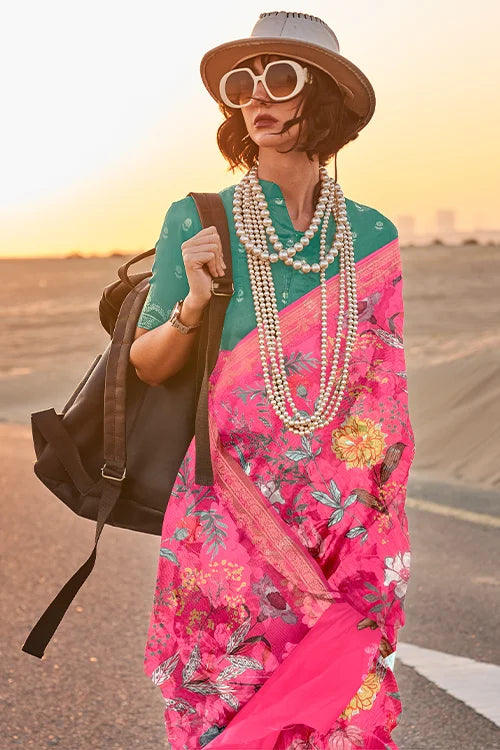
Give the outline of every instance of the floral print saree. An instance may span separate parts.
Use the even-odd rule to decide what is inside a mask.
[[[172,750],[247,748],[254,750],[347,750],[351,748],[398,748],[390,736],[402,709],[396,678],[381,650],[395,652],[399,629],[405,624],[404,603],[410,568],[410,547],[405,503],[406,483],[416,447],[409,415],[403,331],[404,320],[400,250],[397,237],[356,262],[359,325],[343,400],[333,422],[306,438],[286,431],[265,396],[256,327],[249,331],[231,350],[222,350],[210,379],[209,412],[214,484],[208,487],[194,484],[195,447],[194,438],[180,467],[164,518],[156,582],[144,664],[145,672],[162,693],[167,737]],[[300,409],[311,414],[318,391],[320,356],[320,284],[279,311],[290,388]],[[339,275],[328,278],[328,329],[335,335],[338,313]],[[329,355],[335,342],[329,337]]]

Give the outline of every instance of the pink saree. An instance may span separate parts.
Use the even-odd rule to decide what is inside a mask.
[[[395,651],[399,627],[404,626],[404,601],[409,574],[410,548],[405,503],[407,477],[414,455],[414,435],[409,417],[403,339],[403,295],[398,238],[356,263],[359,324],[345,395],[333,422],[309,438],[287,432],[266,399],[256,328],[231,351],[221,351],[210,381],[209,404],[214,483],[210,488],[194,484],[194,439],[182,463],[164,519],[157,578],[143,669],[164,696],[166,734],[173,750],[248,748],[252,750],[347,750],[351,748],[398,748],[390,736],[402,710],[397,681],[380,652],[382,638]],[[320,285],[279,312],[291,392],[300,408],[311,413],[318,393]],[[339,275],[328,280],[329,330],[336,332]],[[371,627],[357,627],[368,618]]]

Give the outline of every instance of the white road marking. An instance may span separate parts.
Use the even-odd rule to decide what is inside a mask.
[[[396,657],[404,664],[412,667],[420,674],[500,727],[500,665],[476,661],[469,658],[429,649],[398,641],[396,652]]]
[[[407,497],[405,502],[408,507],[426,511],[442,515],[456,518],[473,523],[488,525],[494,527],[500,528],[500,517],[488,514],[480,513],[437,503],[421,499]]]

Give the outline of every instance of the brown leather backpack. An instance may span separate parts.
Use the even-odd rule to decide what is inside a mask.
[[[129,360],[130,349],[149,287],[151,272],[131,275],[127,272],[132,264],[155,253],[154,248],[136,256],[118,269],[119,280],[105,287],[99,307],[100,321],[112,338],[105,351],[97,356],[60,414],[52,408],[30,414],[36,458],[34,472],[47,488],[78,515],[97,522],[94,547],[89,557],[66,583],[29,633],[22,650],[40,658],[76,594],[94,568],[98,541],[104,524],[160,535],[165,510],[178,470],[193,437],[196,442],[195,483],[205,485],[213,484],[208,427],[208,380],[217,360],[226,310],[233,292],[231,247],[226,214],[220,195],[213,193],[189,193],[195,200],[203,227],[215,225],[221,238],[226,266],[225,276],[212,280],[212,297],[206,308],[187,365],[159,386],[150,386],[140,380]]]

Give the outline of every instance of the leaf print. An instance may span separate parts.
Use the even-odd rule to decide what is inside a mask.
[[[238,710],[239,706],[239,702],[236,697],[235,697],[229,693],[223,693],[225,694],[220,694],[221,699],[225,701],[233,710]]]
[[[196,644],[193,649],[188,660],[183,669],[182,673],[182,677],[183,683],[189,682],[191,678],[198,668],[200,663],[200,652],[198,644]]]
[[[243,301],[244,297],[244,290],[241,288],[240,287],[237,291],[236,298],[236,302],[240,303]]]
[[[353,491],[360,502],[368,507],[372,507],[381,513],[386,514],[389,512],[384,502],[366,490],[360,488]]]
[[[180,656],[179,652],[175,652],[177,653],[163,661],[154,671],[151,677],[153,683],[158,686],[164,683],[173,673],[178,663]]]
[[[192,219],[188,217],[189,218],[186,218],[182,224],[182,226],[183,230],[188,231],[192,225]]]
[[[296,374],[305,371],[307,372],[317,368],[318,363],[318,359],[314,357],[311,353],[296,352],[284,356],[284,360],[285,370],[287,375]]]
[[[379,328],[369,329],[378,336],[385,343],[395,348],[403,349],[403,343],[400,337],[389,333],[383,329]]]
[[[160,550],[160,556],[166,558],[176,565],[180,567],[180,564],[178,559],[176,555],[173,551],[166,547],[161,547]]]
[[[233,446],[238,455],[240,462],[240,464],[242,468],[246,474],[249,474],[250,470],[250,465],[246,460],[242,451],[240,447],[234,443],[232,443]]]
[[[346,499],[343,505],[344,509],[351,505],[351,504],[357,500],[357,496],[356,492],[352,492]]]
[[[240,675],[250,669],[257,670],[261,670],[264,668],[262,664],[252,657],[244,656],[229,656],[231,664],[223,669],[216,679],[217,683],[226,681]]]
[[[191,692],[202,695],[219,694],[222,686],[218,686],[212,683],[209,680],[206,679],[202,680],[193,681],[188,683],[183,687]],[[227,689],[228,689],[228,686],[223,686]]]
[[[250,629],[251,625],[251,617],[249,611],[247,607],[244,608],[247,610],[247,617],[239,627],[233,632],[228,641],[226,649],[226,653],[230,654],[246,637]]]
[[[243,655],[232,655],[228,657],[232,664],[237,667],[242,668],[243,672],[248,669],[259,670],[265,669],[264,668],[263,664],[256,659],[252,657]]]
[[[335,511],[334,512],[330,517],[328,523],[328,527],[330,527],[341,521],[343,517],[344,513],[344,509],[340,508]]]
[[[255,643],[261,641],[271,650],[271,645],[267,639],[262,635],[253,636],[248,638],[239,645],[232,650],[232,653],[235,654],[242,650],[247,646]]]
[[[327,506],[336,508],[340,507],[340,503],[333,498],[329,495],[321,491],[314,491],[310,494],[318,501],[323,504]]]
[[[330,492],[336,503],[340,505],[341,497],[341,493],[338,487],[333,479],[331,479],[330,482]]]
[[[366,532],[366,528],[363,526],[358,526],[350,529],[345,535],[345,537],[350,538],[354,538],[365,532]]]
[[[189,536],[189,532],[187,528],[177,528],[174,532],[174,538],[179,541],[183,540]]]
[[[186,701],[182,699],[177,699],[165,698],[165,704],[166,708],[182,713],[196,714],[195,709]]]
[[[177,279],[181,279],[183,276],[183,271],[181,266],[180,265],[176,265],[175,269],[174,274]]]
[[[297,461],[310,458],[309,454],[302,451],[298,449],[293,449],[286,452],[285,455],[288,458],[293,461]]]
[[[382,485],[387,481],[394,470],[399,464],[405,445],[403,442],[396,442],[387,449],[380,471],[380,481]]]
[[[282,198],[275,198],[274,201],[275,205],[277,205],[282,206],[284,203],[284,199]]]
[[[264,397],[266,393],[265,387],[260,389],[256,388],[244,389],[240,387],[234,390],[235,395],[243,400],[244,403],[247,403],[247,398],[252,400],[258,397]]]
[[[221,547],[225,548],[224,541],[227,535],[226,529],[228,525],[222,521],[223,516],[219,514],[214,510],[200,510],[193,513],[199,517],[202,524],[203,531],[207,536],[203,543],[204,546],[208,544],[207,552],[211,550],[212,559],[215,557]]]

